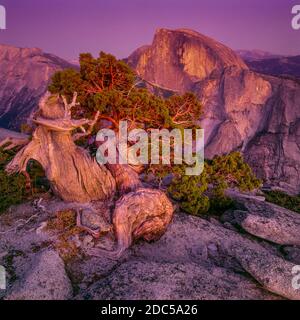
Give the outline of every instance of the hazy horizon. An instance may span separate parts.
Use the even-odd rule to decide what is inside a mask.
[[[261,50],[275,54],[288,55],[300,55],[300,30],[296,31],[291,28],[291,8],[297,3],[293,0],[273,0],[272,4],[255,0],[245,0],[241,3],[237,0],[222,1],[218,0],[166,0],[162,1],[154,0],[112,0],[108,1],[98,0],[67,0],[63,2],[59,0],[0,0],[0,4],[5,6],[7,11],[7,30],[0,30],[0,43],[20,47],[37,47],[48,53],[54,54],[68,60],[76,60],[80,52],[90,52],[95,55],[102,50],[113,54],[120,58],[125,58],[140,46],[150,44],[156,29],[161,28],[175,29],[184,28],[192,29],[213,38],[235,50]]]

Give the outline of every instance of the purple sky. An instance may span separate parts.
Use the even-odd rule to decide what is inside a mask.
[[[80,52],[91,52],[96,55],[100,50],[112,53],[121,58],[128,56],[133,50],[142,45],[151,43],[155,29],[159,27],[174,28],[191,28],[218,40],[234,49],[260,49],[276,53],[295,55],[300,53],[300,30],[296,31],[291,28],[291,9],[294,4],[300,4],[300,0],[0,0],[0,4],[5,5],[7,12],[7,30],[0,32],[0,43],[9,44],[24,47],[39,47],[46,51],[68,59],[75,59]]]

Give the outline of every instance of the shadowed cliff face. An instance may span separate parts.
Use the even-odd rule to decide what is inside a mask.
[[[283,56],[269,55],[261,56],[253,54],[251,56],[251,52],[247,54],[247,51],[239,51],[238,54],[240,54],[242,58],[246,63],[250,69],[256,72],[269,75],[280,77],[293,79],[300,82],[300,56],[286,56],[288,57]]]
[[[25,123],[30,114],[37,106],[39,98],[44,94],[50,79],[53,73],[64,68],[75,67],[64,60],[52,55],[43,53],[40,49],[35,48],[31,49],[23,49],[5,45],[0,45],[0,126],[8,128],[18,129],[20,124]]]
[[[241,59],[229,48],[209,38],[190,30],[172,30],[159,29],[156,34],[152,45],[137,50],[128,58],[128,62],[136,69],[141,78],[165,88],[171,89],[179,92],[190,90],[197,94],[204,106],[204,114],[201,120],[201,125],[205,129],[206,157],[210,158],[217,154],[223,154],[235,150],[241,150],[260,178],[264,178],[268,184],[280,186],[288,191],[295,192],[300,192],[300,85],[295,81],[257,74],[249,69]]]
[[[283,58],[284,56],[277,54],[275,54],[268,52],[260,50],[235,50],[236,54],[239,56],[247,63],[250,61],[262,61],[266,60],[279,58]]]

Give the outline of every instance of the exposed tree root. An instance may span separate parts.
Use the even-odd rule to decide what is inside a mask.
[[[113,213],[113,222],[114,230],[117,241],[117,248],[112,252],[103,250],[93,249],[90,252],[91,255],[102,256],[104,255],[111,258],[118,258],[135,240],[142,239],[149,241],[157,240],[164,234],[173,216],[174,209],[172,204],[165,194],[159,190],[140,188],[134,192],[130,192],[122,197],[117,201],[115,209]]]

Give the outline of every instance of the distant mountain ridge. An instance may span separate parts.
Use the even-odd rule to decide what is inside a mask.
[[[295,79],[300,81],[300,55],[294,56],[287,56],[274,54],[267,52],[259,50],[237,50],[236,53],[243,59],[250,69],[259,73],[281,77]]]
[[[267,59],[279,58],[284,57],[283,55],[275,54],[266,51],[260,50],[235,50],[236,54],[246,61],[259,61]]]
[[[288,77],[298,79],[300,80],[300,54],[299,56],[283,57],[267,59],[254,61],[246,61],[247,65],[253,70],[260,73],[277,76],[282,77]]]
[[[6,45],[0,45],[0,126],[13,129],[19,129],[21,123],[25,123],[29,115],[37,106],[39,99],[45,92],[51,77],[56,71],[68,68],[75,68],[75,66],[64,60],[54,55],[45,53],[41,49],[35,48],[18,48]]]

